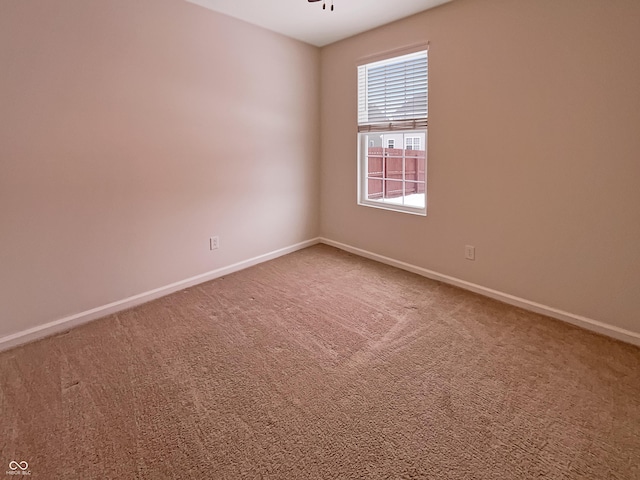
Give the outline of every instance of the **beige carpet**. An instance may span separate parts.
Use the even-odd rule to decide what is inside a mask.
[[[0,476],[4,476],[10,461],[28,461],[32,479],[300,479],[625,479],[640,479],[640,349],[325,246],[316,246],[37,342],[0,354]]]

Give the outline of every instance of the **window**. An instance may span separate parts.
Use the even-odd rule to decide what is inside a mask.
[[[427,50],[358,66],[358,143],[359,147],[358,176],[358,204],[417,214],[426,215],[426,144],[428,108],[428,67]]]
[[[420,138],[421,137],[406,137],[405,142],[405,149],[408,150],[420,150],[421,143]]]

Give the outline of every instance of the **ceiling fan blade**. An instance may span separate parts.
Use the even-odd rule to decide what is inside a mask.
[[[310,1],[310,3],[319,1],[321,0],[308,0],[309,3]]]

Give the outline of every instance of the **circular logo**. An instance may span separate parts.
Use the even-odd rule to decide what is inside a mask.
[[[9,468],[14,471],[18,469],[25,471],[28,469],[28,463],[25,461],[17,462],[12,460],[9,464]]]

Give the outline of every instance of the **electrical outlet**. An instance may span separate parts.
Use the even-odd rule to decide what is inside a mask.
[[[470,245],[466,245],[465,248],[465,258],[469,260],[475,260],[475,247]]]
[[[220,245],[219,238],[218,236],[215,236],[210,238],[210,250],[214,250],[218,249]]]

